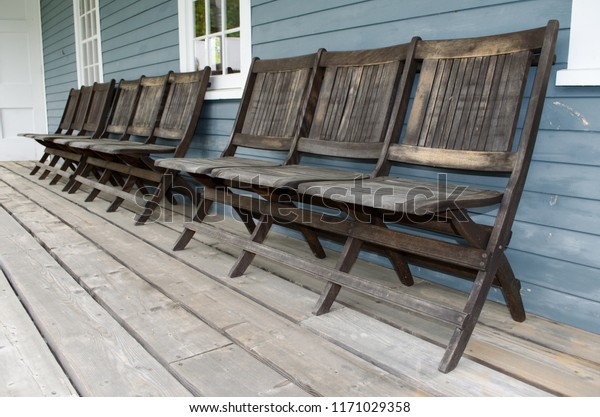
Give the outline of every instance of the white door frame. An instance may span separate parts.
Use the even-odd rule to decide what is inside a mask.
[[[38,159],[44,149],[33,141],[16,137],[17,133],[26,132],[47,132],[47,119],[43,61],[40,7],[40,0],[0,0],[0,45],[1,49],[0,64],[0,160],[27,160]]]

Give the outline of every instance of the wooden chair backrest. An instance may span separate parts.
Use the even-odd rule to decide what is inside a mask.
[[[251,66],[229,144],[222,156],[232,156],[238,147],[242,147],[269,150],[289,151],[302,126],[302,121],[319,53],[309,55],[287,58],[267,60],[254,59]]]
[[[78,132],[82,131],[88,113],[89,107],[91,101],[93,90],[93,86],[81,86],[80,91],[79,98],[77,104],[74,117],[69,130],[69,134],[73,134],[73,132]]]
[[[106,137],[113,135],[122,136],[126,133],[127,127],[131,120],[139,94],[140,79],[134,80],[120,80],[110,112],[106,126],[101,136]]]
[[[208,87],[211,71],[209,66],[200,71],[184,73],[174,73],[170,74],[168,92],[158,125],[152,136],[173,141],[178,141],[175,157],[184,156],[193,137],[197,123],[199,119],[206,91]]]
[[[60,120],[59,125],[55,132],[55,133],[60,134],[64,134],[70,131],[71,127],[76,111],[79,99],[80,91],[79,89],[71,88],[69,92],[68,96],[63,113]]]
[[[167,74],[162,76],[149,77],[143,76],[140,81],[140,88],[132,118],[128,125],[125,136],[127,138],[132,135],[150,138],[157,124],[161,109],[164,104],[165,94],[167,90],[168,81],[172,71]]]
[[[537,99],[530,102],[525,118],[525,125],[530,124],[529,130],[523,130],[519,143],[520,147],[533,146],[543,103],[538,97],[544,97],[553,57],[539,55],[556,34],[557,26],[551,22],[547,27],[501,35],[478,38],[418,42],[414,58],[422,63],[413,104],[408,120],[405,134],[401,143],[391,146],[388,156],[391,160],[415,164],[468,170],[510,172],[516,167],[518,155],[513,149],[515,134],[529,74],[534,64],[538,65],[534,82],[528,96]]]
[[[342,157],[368,159],[378,159],[386,145],[386,139],[392,130],[399,135],[398,125],[403,122],[397,117],[403,95],[398,93],[401,88],[400,83],[408,54],[412,44],[403,44],[390,47],[357,51],[331,52],[323,51],[318,69],[322,77],[315,86],[318,90],[318,97],[308,134],[298,141],[297,152]],[[403,102],[405,107],[408,100],[406,96]]]
[[[105,83],[94,83],[91,101],[89,105],[87,116],[82,131],[91,133],[95,137],[99,137],[104,128],[110,108],[114,94],[115,84],[115,79]]]

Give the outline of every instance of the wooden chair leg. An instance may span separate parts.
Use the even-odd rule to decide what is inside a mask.
[[[245,249],[238,258],[236,262],[229,272],[228,276],[232,278],[242,275],[250,265],[256,254]],[[261,243],[265,240],[273,224],[273,220],[271,216],[263,215],[253,232],[250,239],[252,242]]]
[[[338,260],[335,268],[342,272],[350,272],[352,266],[355,262],[360,252],[362,245],[362,241],[351,237],[347,238],[342,252]],[[325,314],[329,311],[341,288],[341,286],[328,281],[322,293],[313,310],[313,314],[318,315]]]
[[[44,164],[47,159],[50,155],[49,153],[45,152],[44,153],[38,162],[41,164]],[[29,175],[34,175],[39,171],[40,167],[40,166],[36,164],[30,172]]]
[[[407,286],[411,286],[415,283],[407,261],[403,255],[396,251],[389,249],[388,248],[385,252],[393,267],[398,277],[403,284]],[[383,220],[383,219],[378,216],[373,215],[371,218],[371,223],[380,227],[387,228],[387,226]]]
[[[51,159],[50,163],[48,165],[52,167],[53,167],[59,162],[60,158],[59,156],[55,155],[54,155]],[[38,179],[42,180],[46,178],[46,177],[52,172],[46,169],[42,173],[39,177]]]
[[[115,198],[111,203],[107,209],[106,211],[109,212],[113,212],[117,210],[119,206],[123,203],[124,199],[120,197],[115,197]],[[133,187],[136,183],[137,179],[135,177],[131,176],[130,176],[125,183],[121,191],[128,192],[126,193],[130,192]]]
[[[526,318],[526,314],[522,298],[520,293],[521,287],[520,281],[516,278],[505,254],[502,254],[500,264],[496,276],[500,284],[503,295],[512,318],[518,322],[523,322]]]
[[[171,192],[171,186],[167,184],[168,175],[163,175],[160,182],[156,187],[155,191],[150,199],[145,204],[143,212],[135,218],[135,225],[141,225],[145,224],[152,215],[158,206],[160,202],[166,194]],[[175,196],[170,196],[173,198]]]
[[[256,224],[250,211],[247,211],[235,206],[233,206],[233,208],[238,214],[241,220],[244,224],[247,230],[250,234],[254,233],[255,227],[256,229]]]
[[[310,229],[301,225],[300,225],[298,230],[302,233],[314,256],[319,259],[323,259],[327,256],[318,238],[317,233]]]
[[[66,174],[68,169],[73,167],[73,161],[66,159],[61,166],[60,171],[64,172],[66,176]],[[49,184],[52,185],[56,185],[62,176],[61,174],[57,173],[50,182]]]
[[[192,221],[197,222],[202,222],[208,214],[213,202],[212,200],[202,199],[199,204],[195,215],[194,216]],[[184,226],[184,230],[183,230],[173,248],[173,251],[183,250],[187,245],[194,235],[195,231]]]
[[[93,167],[83,161],[81,161],[78,167],[67,183],[63,189],[63,191],[67,191],[70,195],[74,193],[81,187],[82,183],[77,180],[78,177],[85,177],[89,174]]]
[[[496,275],[512,318],[518,322],[524,322],[526,315],[520,291],[521,287],[520,282],[515,276],[506,256],[503,252],[499,252],[499,266],[497,269]],[[452,222],[454,227],[467,242],[477,248],[483,248],[487,246],[489,237],[470,217],[466,212],[458,212],[453,213]]]
[[[103,185],[107,183],[110,178],[112,174],[110,170],[106,169],[105,169],[103,173],[98,180],[98,183]],[[86,196],[85,202],[92,202],[100,193],[100,189],[95,188],[90,191],[90,192],[87,197]]]
[[[455,369],[468,343],[483,307],[490,289],[492,285],[497,268],[498,260],[490,259],[489,268],[485,271],[480,271],[477,275],[465,307],[463,311],[467,314],[467,316],[461,327],[455,329],[438,368],[442,373],[447,373]],[[495,256],[499,259],[501,256]]]

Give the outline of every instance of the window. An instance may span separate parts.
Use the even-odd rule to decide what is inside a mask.
[[[600,55],[595,50],[595,43],[600,37],[600,26],[597,21],[600,16],[600,2],[597,0],[573,0],[572,5],[572,10],[570,34],[569,48],[567,69],[558,71],[556,84],[559,86],[600,86]]]
[[[250,0],[179,0],[180,54],[181,71],[190,71],[210,66],[212,71],[211,86],[207,94],[207,99],[230,98],[240,98],[251,59],[250,24]]]
[[[74,0],[74,13],[76,44],[77,70],[79,84],[84,85],[90,85],[97,81],[102,83],[103,77],[101,47],[99,13],[98,0]]]

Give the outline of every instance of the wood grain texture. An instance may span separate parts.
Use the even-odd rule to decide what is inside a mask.
[[[436,391],[438,395],[465,396],[547,396],[547,393],[532,386],[518,382],[508,376],[490,373],[488,369],[474,362],[469,362],[463,367],[450,374],[441,374],[435,370],[437,359],[442,353],[442,348],[427,343],[419,339],[406,337],[406,334],[375,320],[358,320],[357,313],[347,308],[343,308],[326,315],[305,320],[302,325],[309,328],[340,345],[344,346],[369,360],[376,361],[385,369],[389,369],[410,379],[414,385]],[[469,383],[475,378],[487,379],[491,384],[484,386]],[[365,337],[372,332],[376,335],[373,337]]]
[[[132,250],[130,234],[118,229],[107,230],[103,224],[99,227],[89,223],[93,218],[86,209],[73,205],[69,210],[69,218],[78,219],[79,231],[100,245],[154,285],[159,287],[174,300],[184,301],[188,308],[212,326],[223,330],[230,338],[306,391],[313,394],[330,395],[345,393],[349,395],[401,395],[416,394],[411,387],[403,385],[400,380],[324,341],[306,331],[293,326],[287,319],[278,316],[226,287],[217,285],[213,280],[142,241],[135,242],[140,245],[135,251],[141,250],[150,256],[136,259],[125,256]],[[261,335],[268,343],[264,350],[253,343],[254,335]],[[45,201],[47,209],[64,213],[65,205],[56,208],[49,199]],[[307,355],[316,360],[310,368],[305,367],[303,359]],[[351,375],[348,380],[336,378],[343,370],[350,370]],[[175,282],[162,270],[166,266],[178,278]],[[308,346],[299,354],[293,354],[306,338]],[[246,322],[249,326],[238,327]]]
[[[77,393],[32,322],[28,314],[12,289],[4,273],[0,270],[0,367],[2,371],[0,375],[0,397],[76,396]]]
[[[598,377],[593,364],[597,357],[598,336],[575,329],[531,314],[525,323],[515,323],[506,315],[504,306],[489,301],[483,311],[482,317],[467,350],[468,356],[495,369],[503,369],[502,364],[510,357],[515,361],[510,371],[513,377],[564,395],[569,395],[586,386],[590,389],[598,386]],[[240,252],[232,247],[198,235],[187,250],[174,253],[175,258],[193,267],[198,271],[206,271],[223,283],[282,316],[297,322],[307,319],[318,295],[304,289],[309,287],[318,293],[322,285],[321,281],[259,258],[255,263],[262,268],[251,268],[245,276],[235,280],[226,279],[226,273],[233,260],[224,253],[230,253],[235,257]],[[447,328],[437,321],[429,321],[342,290],[340,300],[346,304],[415,335],[442,343],[449,335]],[[110,222],[169,254],[171,245],[180,230],[182,219],[178,214],[167,223],[156,223],[151,227],[134,227],[129,213],[123,211],[110,214]],[[465,295],[441,286],[417,280],[417,284],[409,289],[422,297],[429,297],[458,307]],[[359,261],[355,266],[359,275],[368,274],[395,283],[394,274],[384,267]],[[274,232],[270,237],[270,244],[310,257],[308,251],[294,239]],[[43,197],[47,195],[64,198],[26,179],[28,169],[16,166],[23,182],[18,185],[23,191]],[[77,204],[100,216],[106,216],[102,203],[83,204],[78,196],[65,195],[72,204]],[[66,204],[55,208],[79,222],[89,222]],[[179,296],[183,300],[195,297],[193,287],[180,286]],[[243,233],[234,221],[221,221],[221,226]],[[336,257],[334,252],[324,262],[334,265]],[[53,197],[42,203],[52,208]],[[10,176],[10,182],[17,185],[17,177]],[[268,273],[264,269],[272,270],[276,275]],[[181,284],[172,282],[173,288]],[[160,225],[160,232],[154,229]]]
[[[145,396],[174,396],[189,395],[188,391],[169,374],[86,293],[70,277],[22,228],[3,211],[0,215],[4,226],[3,232],[1,261],[11,283],[22,298],[26,300],[26,306],[53,351],[81,395],[106,396],[140,395]],[[89,365],[91,357],[104,364],[102,368]]]

